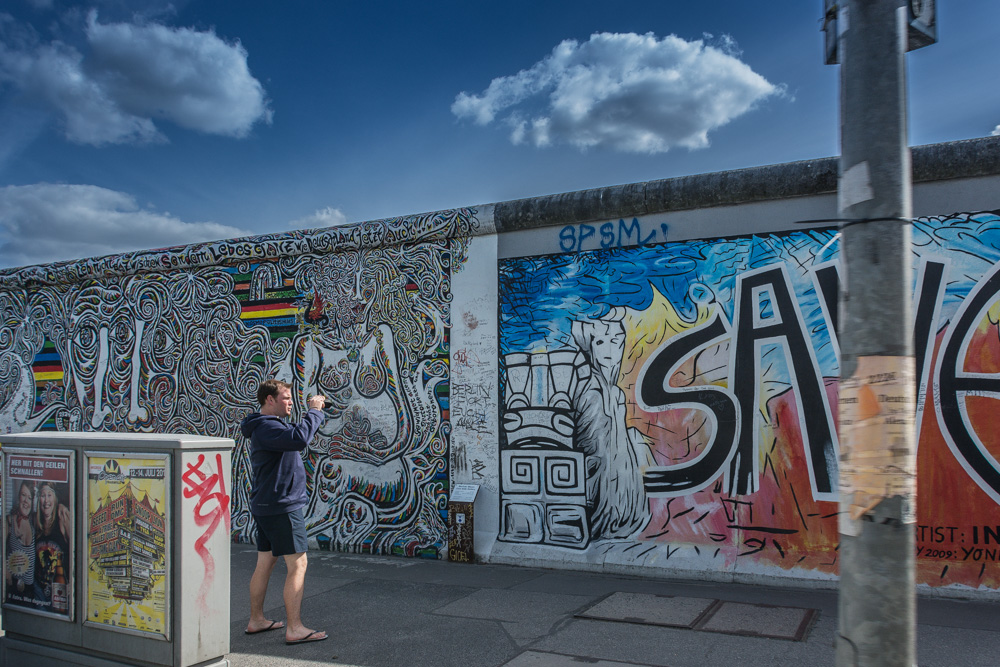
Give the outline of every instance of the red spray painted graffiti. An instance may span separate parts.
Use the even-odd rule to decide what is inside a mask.
[[[225,535],[229,535],[231,522],[230,505],[230,496],[227,494],[221,454],[215,454],[215,471],[208,463],[207,472],[202,469],[205,459],[205,454],[199,454],[196,463],[187,463],[187,469],[182,476],[184,498],[198,498],[194,511],[194,521],[196,525],[205,529],[201,536],[195,541],[195,550],[204,563],[204,576],[197,598],[198,604],[203,611],[207,611],[206,597],[215,577],[215,560],[205,544],[213,535],[221,522],[225,522]]]

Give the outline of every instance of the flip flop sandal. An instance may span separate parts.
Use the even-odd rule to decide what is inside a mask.
[[[313,631],[304,637],[296,640],[286,640],[286,645],[292,645],[326,640],[329,637],[321,631]],[[322,634],[324,636],[314,636]]]
[[[272,621],[269,627],[254,631],[245,630],[245,635],[253,635],[262,633],[270,631],[276,629],[283,628],[284,624],[279,621]]]

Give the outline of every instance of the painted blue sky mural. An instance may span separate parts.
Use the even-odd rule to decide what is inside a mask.
[[[807,327],[822,339],[826,324],[810,271],[837,258],[837,248],[833,231],[812,230],[804,232],[677,243],[551,256],[517,258],[501,262],[501,319],[503,352],[547,350],[570,345],[572,320],[600,319],[617,307],[643,312],[654,302],[654,289],[674,307],[681,320],[692,326],[700,309],[716,303],[729,321],[733,319],[735,280],[740,273],[783,261],[790,275]],[[836,376],[837,366],[832,347],[820,344],[817,350],[824,375]]]

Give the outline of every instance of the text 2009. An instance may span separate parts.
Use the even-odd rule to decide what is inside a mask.
[[[917,555],[929,558],[952,558],[955,556],[955,552],[949,550],[927,549],[920,547],[917,551]]]

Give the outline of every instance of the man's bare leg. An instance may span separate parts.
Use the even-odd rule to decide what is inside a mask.
[[[321,631],[314,631],[302,624],[301,617],[301,606],[303,595],[305,574],[307,567],[307,553],[284,555],[287,571],[284,592],[284,599],[287,623],[286,632],[286,641],[295,641],[303,639],[310,635],[315,639],[326,637],[326,633]]]
[[[268,551],[258,551],[258,560],[253,574],[250,581],[250,606],[251,615],[246,632],[252,634],[268,629],[274,629],[283,627],[283,623],[279,621],[272,621],[264,616],[263,609],[268,583],[272,572],[278,559]]]

